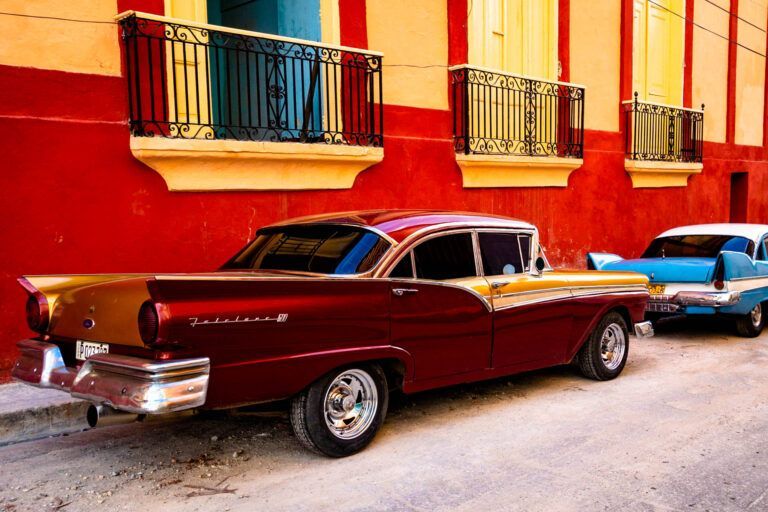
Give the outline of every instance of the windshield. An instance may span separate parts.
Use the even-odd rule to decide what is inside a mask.
[[[354,274],[366,272],[372,269],[390,247],[390,243],[375,233],[358,227],[333,225],[314,225],[310,226],[285,226],[260,230],[255,239],[224,265],[222,269],[257,270],[255,269],[297,271],[328,274]]]
[[[682,235],[657,238],[653,240],[642,256],[643,258],[678,257],[689,257],[716,258],[721,251],[731,251],[745,253],[751,257],[754,250],[754,244],[751,240],[742,237],[725,235]]]

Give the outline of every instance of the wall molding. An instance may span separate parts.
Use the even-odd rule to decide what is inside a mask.
[[[309,144],[285,142],[264,142],[221,140],[179,139],[155,137],[131,137],[130,146],[132,154],[139,160],[160,174],[170,191],[228,191],[346,189],[353,187],[356,176],[365,169],[382,161],[384,156],[383,148],[328,144]]]
[[[633,188],[651,188],[674,187],[683,187],[687,186],[689,176],[702,173],[703,167],[703,163],[672,162],[631,160],[625,159],[625,168],[632,180]]]
[[[467,154],[456,153],[456,160],[461,170],[463,177],[463,186],[467,188],[508,187],[567,187],[570,174],[575,170],[583,165],[583,159],[575,158],[522,156]]]

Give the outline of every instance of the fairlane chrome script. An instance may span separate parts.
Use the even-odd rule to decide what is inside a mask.
[[[282,323],[286,322],[288,318],[288,314],[283,313],[278,315],[275,317],[246,317],[242,318],[238,316],[234,319],[217,317],[213,320],[201,320],[197,317],[189,317],[191,327],[194,327],[200,325],[230,324],[241,323],[264,322],[274,321],[278,323]]]

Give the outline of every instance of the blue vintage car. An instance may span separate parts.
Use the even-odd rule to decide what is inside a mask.
[[[666,231],[654,239],[639,259],[626,260],[615,254],[589,253],[586,260],[590,269],[636,271],[647,275],[650,280],[649,287],[651,298],[646,310],[649,317],[680,315],[721,315],[735,318],[738,334],[745,337],[755,337],[760,334],[766,321],[763,310],[768,308],[768,225],[744,224],[706,224],[680,227]]]

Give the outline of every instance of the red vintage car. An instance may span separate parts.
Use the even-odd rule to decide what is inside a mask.
[[[602,381],[619,376],[627,359],[630,331],[641,337],[653,334],[650,324],[642,321],[648,296],[646,276],[628,272],[552,271],[541,249],[535,226],[518,220],[482,214],[423,211],[368,211],[306,217],[268,226],[216,272],[200,274],[98,275],[27,276],[19,280],[29,293],[26,319],[38,336],[17,343],[21,353],[12,373],[16,379],[33,385],[61,389],[95,404],[89,413],[92,426],[108,410],[150,415],[193,408],[219,409],[291,398],[290,417],[297,438],[309,448],[330,456],[350,455],[369,444],[384,420],[390,391],[397,388],[407,393],[502,376],[574,361],[585,376]]]

